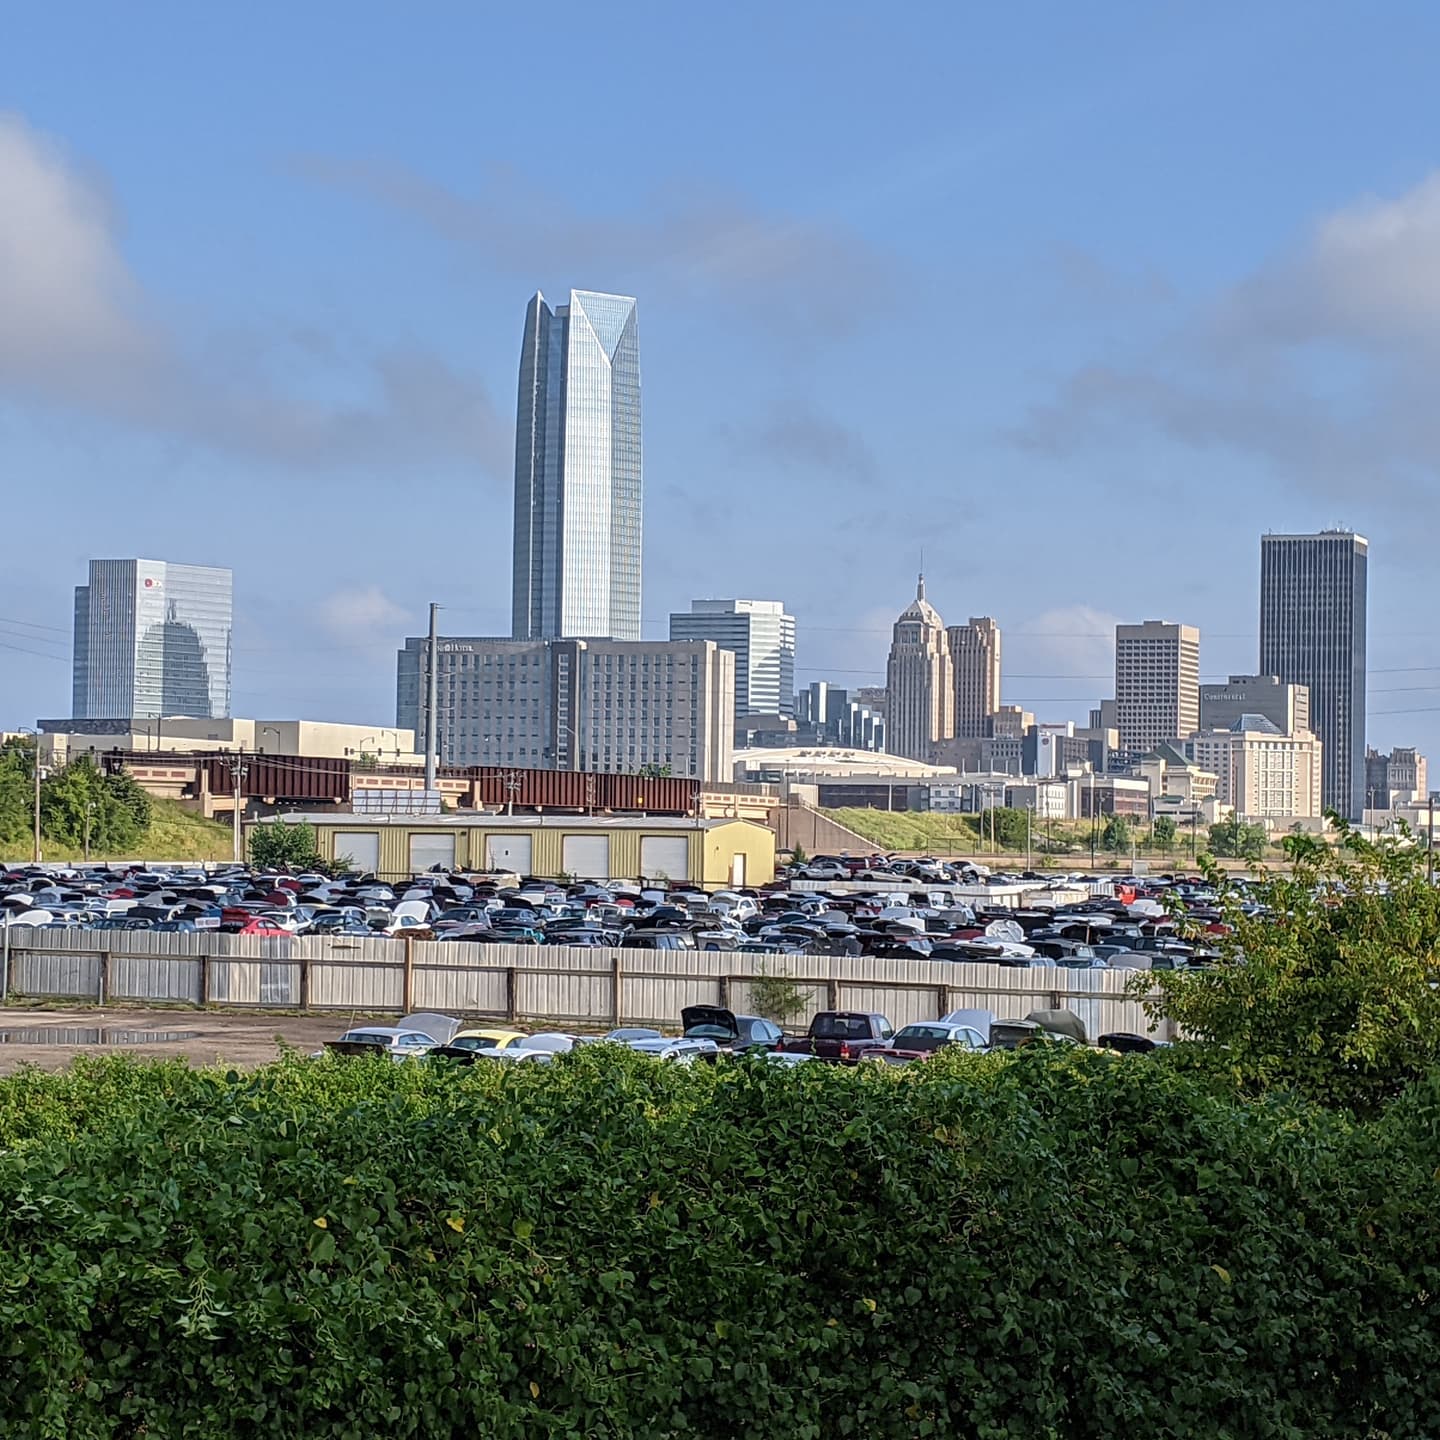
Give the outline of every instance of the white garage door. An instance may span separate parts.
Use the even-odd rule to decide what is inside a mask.
[[[644,836],[641,840],[641,864],[642,878],[684,881],[689,879],[689,842],[686,837],[664,836]]]
[[[437,865],[447,871],[454,869],[455,855],[455,834],[417,833],[411,835],[409,842],[409,861],[412,874],[419,874]]]
[[[334,838],[334,856],[337,861],[348,858],[349,865],[359,874],[375,874],[379,867],[379,834],[375,831],[337,831]]]
[[[572,836],[563,837],[562,852],[562,868],[566,874],[579,879],[609,878],[609,836]]]
[[[531,875],[532,861],[532,838],[529,834],[517,835],[496,835],[488,836],[486,843],[486,866],[488,870],[511,871],[523,877]]]

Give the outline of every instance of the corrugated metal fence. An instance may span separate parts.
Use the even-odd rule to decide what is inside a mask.
[[[1149,1031],[1141,1006],[1125,994],[1131,971],[1002,968],[993,965],[844,957],[767,957],[721,952],[672,952],[335,937],[266,939],[216,934],[30,931],[12,930],[7,992],[28,997],[373,1013],[423,1010],[549,1025],[675,1024],[682,1006],[719,1003],[743,1013],[752,1009],[751,986],[761,971],[791,977],[807,995],[805,1009],[790,1022],[801,1026],[818,1009],[839,1008],[883,1012],[898,1026],[965,1007],[991,1010],[999,1018],[1021,1017],[1033,1009],[1067,1008],[1081,1017],[1091,1038],[1109,1031]]]

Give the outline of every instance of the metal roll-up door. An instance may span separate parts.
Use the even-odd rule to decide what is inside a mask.
[[[379,868],[379,834],[375,831],[336,831],[334,838],[334,858],[338,861],[346,858],[354,871],[360,874],[375,874]]]
[[[409,862],[412,874],[419,874],[437,865],[446,871],[453,870],[455,861],[455,834],[419,832],[409,836]]]
[[[562,850],[562,868],[567,875],[580,879],[601,879],[609,877],[609,837],[603,835],[595,836],[572,835],[563,837]]]
[[[525,834],[494,834],[486,838],[486,868],[493,871],[511,871],[526,877],[532,873],[532,836]]]
[[[683,836],[642,836],[641,841],[641,879],[667,879],[673,881],[685,881],[689,879],[689,839]]]

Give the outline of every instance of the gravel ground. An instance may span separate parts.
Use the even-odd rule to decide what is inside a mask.
[[[70,1009],[0,1008],[0,1074],[8,1074],[27,1063],[51,1070],[64,1068],[79,1054],[124,1053],[147,1057],[185,1056],[194,1065],[221,1063],[245,1068],[277,1059],[281,1041],[307,1054],[351,1026],[351,1014],[293,1016],[289,1015],[117,1007]],[[353,1023],[393,1024],[395,1016],[356,1015]],[[136,1044],[129,1037],[156,1037]],[[164,1039],[179,1032],[185,1039]],[[17,1034],[26,1041],[39,1043],[16,1043]]]

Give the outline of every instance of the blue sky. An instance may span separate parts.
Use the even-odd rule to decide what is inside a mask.
[[[801,678],[878,683],[893,617],[908,603],[922,549],[930,596],[947,620],[992,613],[1004,628],[1006,700],[1077,719],[1109,688],[1114,621],[1166,618],[1200,625],[1206,676],[1255,668],[1259,533],[1349,525],[1371,538],[1370,740],[1440,748],[1440,646],[1433,635],[1431,554],[1440,421],[1432,396],[1440,323],[1440,128],[1432,84],[1440,13],[1428,5],[1150,4],[1087,6],[642,5],[515,7],[354,4],[10,8],[0,55],[0,468],[7,544],[0,572],[0,726],[69,711],[69,595],[91,555],[144,555],[236,570],[236,713],[388,722],[394,711],[394,650],[437,599],[450,633],[506,633],[518,341],[529,293],[610,288],[639,296],[646,449],[646,634],[695,595],[778,596],[798,615]]]

